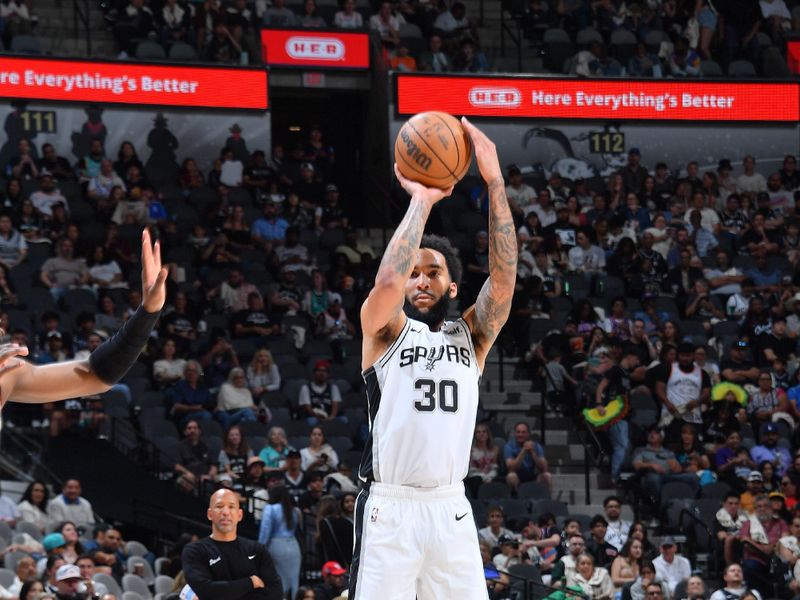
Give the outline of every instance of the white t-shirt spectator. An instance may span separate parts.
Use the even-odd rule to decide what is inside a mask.
[[[182,359],[172,359],[174,360],[159,359],[153,365],[153,375],[157,380],[162,379],[170,380],[182,377],[186,364],[186,360]]]
[[[653,561],[657,577],[668,586],[670,595],[674,594],[676,587],[678,583],[691,577],[692,573],[692,569],[689,560],[682,556],[676,554],[671,563],[667,562],[662,555],[657,556]]]
[[[759,2],[762,14],[765,19],[775,16],[784,19],[791,20],[791,14],[784,0],[761,0]]]
[[[701,211],[701,226],[713,233],[715,231],[715,227],[720,221],[719,217],[716,211],[710,208],[703,208]],[[684,214],[684,219],[687,223],[690,222],[691,213],[696,209],[691,208]]]
[[[28,247],[25,238],[16,229],[12,229],[8,238],[0,234],[0,260],[9,267],[13,267],[18,264],[22,253],[26,251]]]
[[[582,272],[596,272],[602,270],[605,265],[605,253],[598,247],[592,244],[588,249],[584,249],[579,246],[576,246],[569,250],[568,256],[570,269]]]
[[[31,194],[30,199],[37,211],[46,216],[52,216],[52,206],[58,202],[63,203],[67,213],[69,213],[69,207],[67,199],[61,194],[60,190],[56,189],[50,193],[46,193],[40,190]]]
[[[460,28],[464,28],[469,26],[469,22],[465,15],[461,20],[457,20],[452,14],[449,10],[438,15],[434,22],[434,29],[447,33],[454,31]]]
[[[743,586],[743,587],[734,589],[730,588],[722,588],[712,593],[709,600],[730,600],[731,597],[741,598],[745,592],[751,593],[759,600],[762,598],[760,594],[757,590]]]
[[[535,190],[530,186],[524,183],[523,182],[519,188],[515,188],[510,185],[506,187],[506,195],[509,200],[513,200],[523,210],[534,203],[537,197]]]
[[[101,173],[90,179],[87,190],[87,193],[91,195],[96,195],[105,198],[109,197],[114,186],[118,186],[125,190],[126,190],[125,184],[116,172],[112,171],[110,175],[106,176]]]
[[[89,273],[91,277],[104,283],[109,287],[127,287],[127,283],[123,281],[119,281],[113,284],[111,284],[115,276],[122,273],[121,269],[116,261],[112,260],[104,264],[96,264],[89,268]]]
[[[789,191],[781,189],[781,190],[768,192],[770,199],[770,207],[777,215],[786,216],[794,212],[795,205],[794,194]]]
[[[243,164],[239,161],[234,160],[223,162],[221,167],[220,182],[229,187],[237,187],[242,184],[243,168],[244,170]]]
[[[353,11],[353,14],[349,15],[343,11],[339,11],[335,14],[334,21],[334,25],[339,28],[344,29],[359,29],[363,27],[363,19],[361,13]]]
[[[301,468],[304,472],[308,470],[309,466],[321,458],[324,453],[327,457],[326,467],[318,470],[325,471],[331,471],[335,470],[339,462],[338,456],[335,450],[329,444],[325,443],[317,450],[307,447],[300,450],[301,458]]]
[[[390,30],[399,31],[400,25],[399,19],[394,15],[390,15],[388,23],[385,23],[381,18],[379,14],[375,14],[370,17],[369,23],[370,29],[377,30],[382,37],[392,35]]]
[[[767,191],[767,186],[765,177],[756,171],[751,175],[741,174],[736,181],[736,185],[739,192],[757,193],[758,192]]]
[[[550,207],[549,211],[544,210],[541,205],[537,204],[532,207],[532,210],[539,216],[540,224],[542,228],[546,227],[556,222],[557,218],[557,213],[554,207]]]

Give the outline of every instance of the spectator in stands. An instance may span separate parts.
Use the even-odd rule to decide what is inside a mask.
[[[14,228],[9,214],[0,214],[0,265],[7,269],[11,269],[25,260],[28,252],[28,245],[24,237],[18,230]]]
[[[67,208],[67,200],[61,192],[55,186],[54,179],[52,175],[46,173],[39,176],[39,189],[31,194],[30,198],[39,215],[45,217],[53,217],[53,206],[60,202]]]
[[[222,21],[215,23],[212,36],[210,40],[206,45],[204,54],[206,59],[211,62],[226,63],[235,63],[239,62],[243,52],[243,47],[241,41],[241,37],[242,31],[240,26],[236,25],[229,27]],[[212,179],[209,175],[209,185]]]
[[[465,39],[460,42],[459,50],[454,57],[452,66],[454,71],[459,72],[473,72],[471,73],[485,72],[489,70],[489,65],[487,57],[478,47],[472,39]]]
[[[35,150],[31,146],[30,140],[23,138],[17,142],[17,154],[11,160],[6,168],[6,176],[14,178],[18,180],[29,180],[39,178],[39,170],[36,164]]]
[[[302,13],[299,18],[301,26],[305,28],[323,28],[328,26],[324,19],[318,14],[315,0],[305,0]]]
[[[361,265],[365,260],[370,261],[375,260],[375,252],[371,246],[360,241],[358,231],[352,227],[345,228],[345,238],[344,243],[336,247],[335,252],[338,254],[343,254],[351,265]]]
[[[430,36],[427,49],[421,53],[419,61],[419,67],[421,71],[427,71],[440,73],[451,71],[451,63],[450,58],[447,53],[442,50],[442,40],[441,36],[435,34]]]
[[[285,462],[284,483],[297,502],[308,486],[308,480],[305,473],[301,470],[302,458],[301,452],[292,448],[286,453]]]
[[[315,210],[315,228],[321,233],[327,230],[336,229],[347,229],[348,225],[348,220],[344,210],[339,203],[340,194],[338,188],[335,184],[329,184],[325,186],[325,192],[324,203]]]
[[[349,565],[352,559],[353,535],[353,522],[347,518],[343,516],[339,500],[334,495],[326,495],[321,498],[316,521],[316,542],[321,551],[322,560],[327,561],[333,560],[341,564]]]
[[[337,385],[329,380],[330,376],[330,363],[325,360],[318,360],[314,366],[312,381],[302,386],[299,393],[298,406],[304,412],[306,420],[310,425],[316,425],[321,421],[326,421],[334,419],[347,420],[343,415],[339,415],[341,408],[341,394]]]
[[[634,582],[639,576],[639,571],[642,564],[644,547],[642,541],[631,537],[622,547],[612,563],[610,571],[611,579],[615,587],[619,589],[624,585]]]
[[[590,553],[593,557],[596,565],[608,569],[618,554],[618,549],[605,539],[608,527],[608,523],[602,515],[595,515],[590,522],[589,526],[590,536],[586,542],[586,552]]]
[[[285,0],[273,0],[271,7],[266,9],[262,17],[262,25],[270,27],[289,27],[298,25],[298,20],[293,11],[285,6]]]
[[[42,156],[37,162],[37,166],[39,170],[40,174],[48,173],[56,179],[61,181],[74,179],[75,175],[68,161],[64,158],[57,155],[55,147],[50,143],[46,143],[42,145]]]
[[[765,495],[756,497],[754,517],[743,524],[738,536],[744,547],[742,565],[746,582],[749,588],[755,588],[764,596],[768,595],[772,589],[769,572],[769,556],[773,553],[775,546],[779,539],[788,533],[788,526],[784,521],[773,515],[769,500]]]
[[[79,540],[79,536],[78,531],[74,523],[68,521],[60,523],[56,526],[56,530],[64,536],[65,545],[60,555],[69,563],[73,564],[77,561],[78,557],[83,554],[84,550]]]
[[[248,338],[264,342],[270,336],[275,335],[280,333],[280,325],[272,323],[264,306],[264,302],[262,296],[256,291],[248,293],[247,300],[247,308],[235,312],[231,320],[231,327],[234,338]]]
[[[88,198],[94,202],[99,208],[108,201],[112,191],[115,187],[119,187],[124,191],[128,190],[124,182],[114,169],[112,162],[108,159],[102,159],[100,167],[100,172],[89,180],[87,191]]]
[[[43,585],[38,579],[30,582],[26,582],[19,590],[19,596],[20,600],[39,600],[48,598]]]
[[[492,547],[499,546],[499,539],[503,536],[514,537],[513,532],[506,528],[504,524],[504,515],[501,506],[490,506],[487,511],[486,521],[487,525],[478,531],[479,538],[487,543]]]
[[[732,598],[737,598],[741,599],[751,592],[745,584],[743,570],[740,564],[734,562],[728,564],[723,573],[724,586],[712,594],[709,600],[726,600]],[[757,590],[753,590],[757,599],[762,597]]]
[[[176,482],[180,490],[187,492],[197,492],[204,481],[213,481],[217,475],[218,470],[214,460],[210,455],[208,447],[201,439],[201,430],[199,422],[194,419],[189,419],[186,423],[183,431],[184,437],[180,442],[178,460],[173,468],[178,478]],[[108,532],[105,540],[108,542]]]
[[[207,293],[207,299],[212,299],[219,296],[226,311],[234,313],[239,311],[248,309],[248,298],[251,293],[255,293],[260,295],[255,285],[247,281],[241,267],[235,266],[229,270],[227,279],[218,286]]]
[[[506,572],[513,566],[528,562],[528,557],[527,553],[523,551],[518,540],[508,535],[501,535],[498,541],[498,545],[500,552],[493,557],[493,563],[497,569]]]
[[[711,294],[728,297],[741,292],[741,283],[747,278],[739,269],[731,265],[729,253],[722,249],[718,248],[714,254],[715,260],[715,266],[704,270],[704,276],[709,282],[712,289]]]
[[[267,438],[268,444],[259,452],[259,457],[264,463],[266,469],[273,470],[286,470],[286,458],[289,452],[293,450],[288,443],[285,431],[282,427],[275,426],[270,428]]]
[[[695,50],[691,48],[687,39],[682,37],[675,42],[674,49],[670,57],[669,64],[670,73],[674,76],[679,77],[696,77],[700,75],[700,65],[701,61],[700,57]]]
[[[50,525],[66,521],[70,521],[84,528],[91,527],[95,522],[94,514],[91,503],[81,496],[81,482],[73,477],[66,480],[62,488],[62,493],[56,496],[48,502],[46,510]]]
[[[723,380],[741,384],[749,383],[754,384],[757,380],[760,374],[759,369],[750,361],[745,359],[745,353],[749,346],[747,340],[738,340],[731,345],[728,358],[722,361],[720,368]]]
[[[281,386],[281,378],[279,369],[277,365],[274,361],[271,353],[265,347],[257,350],[247,368],[246,372],[248,384],[253,395],[257,399],[267,392],[274,392],[279,390]]]
[[[29,484],[22,495],[22,499],[17,506],[20,521],[32,523],[43,533],[46,529],[47,524],[50,520],[47,512],[47,508],[49,497],[49,493],[46,486],[42,481],[36,480]]]
[[[95,292],[112,288],[127,288],[128,284],[123,279],[123,273],[118,263],[112,258],[107,256],[105,247],[102,245],[97,245],[94,249],[91,257],[88,263],[89,280]],[[2,221],[0,217],[0,231],[2,231]]]
[[[337,600],[342,592],[346,589],[347,585],[344,578],[347,572],[338,562],[332,561],[328,561],[322,565],[322,584],[318,585],[314,588],[315,600]]]
[[[751,449],[751,455],[754,461],[759,464],[763,461],[767,461],[774,466],[775,470],[779,477],[783,476],[791,466],[792,462],[792,457],[787,449],[778,445],[779,433],[779,429],[777,424],[772,422],[766,422],[761,427],[761,443]],[[759,378],[759,385],[762,389],[767,386],[767,379],[770,383],[768,384],[771,388],[771,379],[768,373],[762,373]],[[786,405],[785,398],[783,394],[784,406]],[[762,387],[762,377],[765,380]],[[762,409],[771,412],[769,408]],[[786,408],[780,412],[786,412]]]
[[[175,338],[169,337],[164,340],[162,345],[160,358],[153,363],[153,377],[159,387],[166,388],[178,382],[183,376],[186,365],[186,360],[178,356],[177,351],[177,344]]]
[[[400,41],[391,54],[389,62],[391,69],[402,72],[417,72],[417,61],[409,52],[408,46]]]
[[[579,230],[576,236],[577,245],[569,250],[569,262],[570,270],[576,272],[581,273],[587,276],[594,276],[603,271],[605,266],[605,256],[602,250],[597,246],[592,244],[588,232],[584,230]]]
[[[668,536],[661,539],[660,548],[660,555],[653,560],[653,564],[656,570],[657,577],[667,586],[668,590],[671,595],[675,593],[677,585],[682,581],[686,580],[692,575],[692,568],[689,560],[682,556],[677,554],[677,546],[674,538]]]
[[[105,532],[102,538],[102,543],[97,550],[90,553],[96,565],[98,565],[109,568],[111,575],[120,583],[126,569],[127,555],[122,537],[120,531],[113,527],[109,527]]]
[[[627,520],[621,519],[621,501],[619,497],[611,495],[605,498],[603,504],[607,526],[605,541],[609,543],[619,551],[627,541],[631,527],[631,523]]]
[[[216,415],[224,430],[243,421],[257,421],[258,408],[255,406],[252,394],[247,386],[247,381],[244,370],[238,366],[230,370],[227,381],[223,383],[218,393]]]
[[[334,26],[343,29],[359,29],[363,28],[363,20],[361,14],[356,11],[356,4],[355,0],[346,0],[342,5],[342,10],[336,11],[334,18]]]
[[[300,232],[298,228],[294,227],[289,227],[286,231],[285,245],[279,246],[274,250],[281,267],[285,266],[297,270],[304,270],[308,269],[309,257],[308,247],[300,243]]]
[[[590,554],[583,553],[579,555],[576,561],[576,569],[572,576],[566,580],[566,588],[576,586],[581,589],[583,594],[591,600],[611,600],[614,596],[614,586],[607,570],[600,567],[595,567],[594,560]]]
[[[537,442],[533,440],[528,423],[520,422],[515,425],[513,438],[506,443],[503,454],[508,473],[506,477],[506,483],[515,490],[522,482],[537,481],[551,487],[552,483],[552,477],[550,473],[543,446]]]
[[[323,491],[324,477],[322,473],[316,471],[312,471],[307,473],[305,478],[306,488],[297,501],[300,508],[304,513],[316,516],[320,500],[323,495]]]
[[[629,149],[627,163],[619,172],[622,177],[623,188],[626,194],[638,194],[643,190],[644,182],[648,175],[647,169],[641,166],[641,151],[636,147]]]
[[[585,544],[583,536],[578,532],[570,535],[567,540],[567,553],[556,561],[551,572],[551,585],[555,587],[564,587],[566,580],[573,576],[577,565],[576,561],[579,555],[585,551]]]
[[[247,469],[247,462],[254,455],[240,429],[236,424],[228,428],[223,437],[223,445],[218,457],[218,473],[227,475],[233,483],[235,489],[240,489],[245,478]]]
[[[498,478],[499,468],[499,448],[495,445],[488,423],[478,423],[475,428],[470,456],[470,465],[465,482],[471,491],[474,497],[477,497],[477,491],[481,484],[490,482]]]
[[[279,246],[284,242],[289,224],[284,218],[278,216],[277,206],[273,202],[267,201],[264,205],[263,212],[263,216],[253,222],[251,230],[251,235],[254,243],[268,252],[275,246]]]
[[[331,302],[327,310],[318,317],[318,334],[331,342],[332,347],[343,340],[352,339],[355,333],[355,327],[349,320],[345,311],[341,306],[342,299],[340,294],[336,293],[331,295]]]
[[[642,477],[642,484],[649,497],[656,499],[660,498],[661,489],[665,483],[672,481],[679,481],[687,484],[696,492],[699,485],[696,474],[690,472],[684,473],[673,452],[663,447],[663,437],[659,428],[653,425],[647,432],[647,445],[636,449],[633,456],[633,467]]]
[[[725,562],[729,564],[733,562],[734,558],[738,552],[739,539],[738,535],[744,522],[748,520],[748,514],[740,510],[740,502],[738,492],[731,491],[726,494],[722,506],[716,514],[713,528],[717,539],[722,546]]]
[[[303,448],[300,452],[302,460],[302,470],[307,473],[312,472],[323,473],[323,474],[335,471],[339,462],[339,458],[336,452],[325,440],[325,434],[320,426],[313,427],[309,436],[309,446]]]
[[[178,426],[185,429],[190,421],[199,422],[207,421],[212,419],[213,402],[208,387],[201,382],[202,368],[196,360],[188,360],[183,371],[183,378],[166,390],[166,399],[171,403],[170,414]]]
[[[35,559],[31,556],[22,556],[18,561],[15,570],[14,582],[7,588],[8,598],[25,598],[20,593],[23,587],[30,582],[39,581],[37,570],[37,565]]]
[[[388,1],[382,1],[378,12],[370,17],[369,22],[369,28],[378,32],[381,38],[384,47],[392,48],[399,43],[400,39],[399,35],[400,23],[399,19],[393,13],[392,3]]]
[[[227,379],[231,369],[240,366],[238,356],[227,336],[227,332],[220,328],[212,332],[204,353],[201,354],[200,361],[205,373],[205,380],[211,392],[215,393]]]
[[[124,9],[118,13],[113,28],[114,36],[125,55],[134,56],[136,49],[134,42],[147,38],[150,33],[154,31],[154,16],[149,7],[145,5],[143,0],[130,0]]]
[[[766,178],[755,170],[756,164],[755,158],[751,155],[746,155],[743,159],[743,172],[736,180],[737,189],[740,194],[745,193],[755,193],[767,191]]]
[[[708,374],[694,363],[694,356],[695,346],[687,341],[679,345],[677,353],[678,359],[665,374],[665,378],[656,383],[655,394],[662,407],[660,425],[667,428],[666,438],[670,440],[676,441],[683,423],[690,423],[697,429],[702,423],[701,407],[709,402],[711,382]]]
[[[102,161],[105,157],[105,153],[102,139],[95,137],[90,140],[89,147],[89,153],[78,160],[75,167],[79,177],[79,182],[88,184],[90,179],[96,176],[100,173],[100,166]]]
[[[301,561],[301,551],[296,538],[296,533],[302,521],[302,516],[287,488],[281,484],[269,488],[269,502],[263,510],[258,539],[259,543],[266,546],[282,582],[284,594],[298,590]]]
[[[611,366],[604,374],[595,390],[595,406],[604,413],[606,404],[617,397],[626,399],[631,388],[631,376],[640,363],[639,357],[632,348],[623,349],[623,354],[618,364]],[[622,466],[630,448],[629,429],[627,420],[621,419],[609,427],[608,432],[612,448],[611,465],[611,472],[612,480],[618,481]],[[612,542],[616,546],[621,548],[622,542],[618,546]]]
[[[769,227],[764,214],[760,212],[756,212],[751,218],[752,226],[742,235],[741,240],[740,248],[746,249],[749,254],[753,256],[778,254],[780,238],[775,229]]]

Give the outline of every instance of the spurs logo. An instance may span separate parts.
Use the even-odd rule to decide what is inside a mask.
[[[444,354],[444,346],[440,346],[439,349],[438,356],[435,347],[431,347],[425,367],[426,371],[433,371],[438,361],[441,360]]]

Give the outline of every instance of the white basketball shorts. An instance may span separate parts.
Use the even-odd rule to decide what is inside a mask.
[[[488,595],[478,543],[478,538],[470,504],[465,496],[463,484],[426,489],[373,483],[358,495],[355,511],[355,548],[351,569],[349,599],[354,600],[487,600]]]

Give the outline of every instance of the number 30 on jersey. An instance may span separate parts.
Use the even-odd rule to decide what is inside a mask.
[[[448,413],[455,413],[458,409],[458,389],[457,382],[453,380],[442,380],[437,382],[431,379],[421,378],[414,381],[414,390],[422,390],[422,398],[415,400],[414,405],[416,410],[420,412],[433,412],[437,407],[442,411]]]

